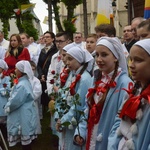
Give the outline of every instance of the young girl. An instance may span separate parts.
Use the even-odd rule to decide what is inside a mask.
[[[98,76],[96,76],[94,87],[90,89],[87,95],[87,103],[88,105],[86,113],[89,112],[87,115],[88,115],[88,121],[86,126],[86,122],[82,121],[79,126],[80,132],[80,137],[77,130],[75,133],[75,140],[77,144],[82,145],[86,139],[86,150],[105,150],[107,149],[108,137],[110,131],[114,123],[115,117],[123,100],[124,95],[125,96],[126,92],[120,89],[124,88],[128,87],[128,86],[131,81],[127,74],[127,66],[125,57],[122,48],[122,46],[118,38],[115,38],[103,37],[98,40],[96,48],[96,61],[98,66],[100,70]],[[118,126],[119,122],[119,120],[117,120],[116,126]],[[87,132],[86,130],[87,127]]]
[[[32,70],[34,74],[33,78],[31,79],[30,77],[30,82],[32,86],[34,97],[35,105],[38,113],[37,117],[38,121],[37,119],[38,122],[37,127],[37,134],[41,134],[41,130],[40,117],[42,116],[41,114],[42,110],[40,101],[41,99],[42,89],[40,81],[36,76],[35,78],[36,70],[36,64],[32,61],[30,61],[30,63]]]
[[[28,79],[33,79],[33,71],[32,71],[30,63],[27,61],[19,61],[16,65],[15,73],[18,78],[18,81],[16,78],[15,83],[12,92],[5,107],[5,112],[8,113],[7,120],[7,126],[8,138],[9,146],[13,146],[17,144],[17,143],[21,141],[22,147],[23,150],[31,150],[31,144],[32,140],[36,138],[37,120],[37,111],[35,105],[33,91],[31,84]]]
[[[57,122],[56,127],[57,131],[60,131],[62,135],[63,139],[62,144],[60,149],[71,150],[76,150],[80,149],[80,147],[73,144],[72,137],[73,139],[74,132],[77,125],[73,123],[74,119],[74,122],[78,122],[80,116],[79,111],[83,111],[83,109],[85,105],[85,96],[89,87],[91,86],[92,80],[90,74],[88,73],[92,68],[93,61],[93,57],[90,54],[90,53],[80,47],[74,46],[67,51],[67,63],[66,63],[68,67],[71,71],[67,80],[64,87],[61,90],[62,96],[63,96],[65,101],[67,101],[67,105],[63,115],[61,115]],[[68,127],[63,126],[62,124],[68,123],[66,122],[70,122]],[[80,105],[79,105],[75,102],[77,99],[77,97],[79,97],[79,101]],[[69,88],[69,90],[68,91],[65,89]],[[68,107],[68,112],[67,110]]]
[[[150,39],[145,39],[138,42],[133,45],[130,51],[130,58],[131,62],[129,66],[131,71],[132,78],[135,82],[134,88],[133,89],[129,88],[127,91],[129,95],[128,96],[127,100],[123,105],[122,109],[119,114],[119,116],[121,119],[120,127],[118,128],[116,136],[110,138],[110,142],[109,147],[113,150],[144,150],[149,150],[150,148],[150,97],[149,99],[150,91],[150,72],[149,68],[150,60]]]
[[[7,118],[5,113],[4,111],[4,107],[6,104],[8,100],[10,91],[10,77],[8,76],[4,76],[3,71],[8,69],[8,67],[5,61],[1,59],[0,60],[0,128],[2,132],[4,137],[6,138],[7,136],[6,122]]]

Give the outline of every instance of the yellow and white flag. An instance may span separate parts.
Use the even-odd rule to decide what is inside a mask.
[[[43,21],[44,24],[48,25],[48,16],[45,16],[44,20]]]
[[[35,3],[31,3],[29,4],[25,4],[21,5],[21,12],[24,13],[28,11],[30,11],[34,8],[36,4]]]
[[[110,15],[111,17],[113,13],[112,4],[112,0],[98,0],[98,5],[97,16],[96,21],[97,25],[104,23],[110,23]]]

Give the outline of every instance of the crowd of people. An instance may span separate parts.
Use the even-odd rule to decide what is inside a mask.
[[[5,40],[3,32],[0,31],[0,124],[0,128],[4,137],[8,142],[10,147],[15,146],[19,141],[22,146],[22,150],[32,150],[32,141],[38,137],[38,134],[42,134],[40,122],[45,112],[49,109],[50,113],[49,124],[53,134],[57,136],[59,141],[57,146],[59,150],[150,150],[150,83],[150,71],[149,67],[150,61],[150,20],[138,17],[132,20],[131,25],[126,25],[123,30],[123,39],[116,38],[116,31],[115,27],[109,24],[101,24],[95,27],[95,32],[88,35],[84,40],[81,32],[74,33],[72,42],[68,32],[63,32],[57,33],[56,35],[52,32],[48,31],[39,37],[38,43],[35,43],[33,38],[26,33],[16,34],[12,34],[9,41]]]

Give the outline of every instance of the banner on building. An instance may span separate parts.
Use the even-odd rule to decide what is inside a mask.
[[[145,0],[145,4],[144,13],[144,18],[146,19],[150,18],[150,0]]]
[[[104,23],[110,23],[110,17],[111,19],[110,15],[111,17],[113,13],[112,4],[112,0],[98,0],[98,5],[97,16],[96,21],[97,25]]]

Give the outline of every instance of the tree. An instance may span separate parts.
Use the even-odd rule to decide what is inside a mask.
[[[73,34],[76,30],[76,29],[73,23],[71,22],[73,17],[74,17],[74,9],[83,2],[81,1],[83,0],[52,0],[52,4],[54,13],[54,20],[55,18],[57,28],[59,32],[64,31],[64,30],[67,31],[69,33],[70,33],[71,36],[73,36]],[[60,3],[60,2],[64,3],[66,7],[67,11],[67,19],[63,20],[63,24],[62,25],[59,17],[60,16],[59,12],[59,8],[58,3]],[[48,0],[42,0],[47,4],[48,4]],[[64,26],[64,29],[63,28]]]
[[[84,37],[86,38],[88,35],[88,26],[87,13],[87,1],[85,0],[83,0],[83,10],[84,24]]]
[[[7,39],[9,27],[9,20],[12,16],[14,14],[13,10],[14,6],[14,0],[12,0],[11,4],[10,1],[11,0],[1,0],[0,3],[0,18],[3,23],[2,27],[3,26],[2,32],[3,30],[4,34],[4,37]]]
[[[30,4],[29,0],[0,0],[0,18],[3,23],[3,27],[2,31],[4,32],[4,37],[7,39],[9,27],[10,26],[9,23],[9,18],[10,20],[13,16],[14,19],[14,16],[16,20],[16,24],[18,28],[19,32],[19,33],[24,32],[28,33],[29,35],[34,37],[36,40],[38,37],[38,33],[37,29],[34,28],[33,23],[32,21],[34,17],[33,16],[30,11],[30,10],[26,13],[20,14],[22,13],[18,14],[16,13],[15,15],[14,9],[21,9],[21,5],[24,4]]]

